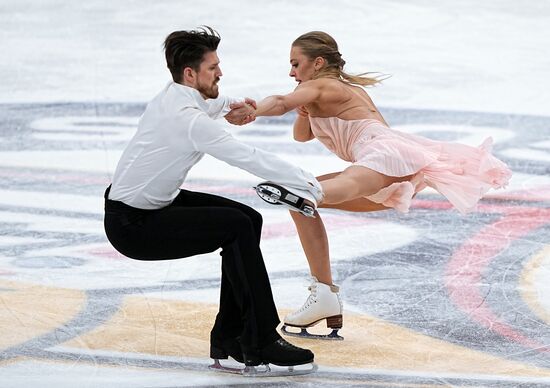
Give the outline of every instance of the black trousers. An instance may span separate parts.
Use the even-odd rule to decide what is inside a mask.
[[[231,338],[239,337],[243,348],[256,349],[274,341],[279,337],[275,328],[280,323],[273,298],[270,283],[259,245],[263,219],[257,211],[241,203],[210,194],[182,190],[172,204],[164,208],[156,210],[147,210],[137,209],[120,202],[107,199],[110,187],[105,192],[105,213],[104,224],[107,237],[115,249],[125,256],[140,260],[162,260],[177,259],[214,251],[221,247],[221,283],[219,311],[211,333],[211,341],[216,342]]]

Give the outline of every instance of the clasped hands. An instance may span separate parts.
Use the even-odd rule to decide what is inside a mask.
[[[250,123],[256,119],[256,112],[257,106],[256,101],[246,97],[244,101],[235,102],[230,105],[231,110],[224,116],[226,120],[230,123],[234,125],[244,125]],[[296,110],[298,116],[305,118],[309,117],[309,112],[305,106],[299,106]]]
[[[231,111],[224,116],[227,121],[232,124],[237,125],[244,125],[250,123],[256,119],[256,110],[257,106],[256,101],[246,97],[244,101],[237,102],[230,104]]]

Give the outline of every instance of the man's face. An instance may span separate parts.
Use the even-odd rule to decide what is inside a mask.
[[[201,94],[205,99],[210,98],[217,98],[219,94],[217,82],[218,83],[222,75],[223,75],[219,66],[220,61],[215,51],[212,51],[205,54],[199,68],[199,71],[195,73],[196,75],[196,81],[194,86]]]

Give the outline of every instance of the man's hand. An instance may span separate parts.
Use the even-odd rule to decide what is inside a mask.
[[[242,125],[247,124],[255,120],[255,110],[257,106],[255,101],[246,97],[244,102],[238,102],[230,104],[231,111],[224,116],[227,121],[232,124],[237,125]]]

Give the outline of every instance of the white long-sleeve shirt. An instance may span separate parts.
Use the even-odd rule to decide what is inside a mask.
[[[234,138],[217,119],[228,113],[230,103],[238,100],[225,97],[204,100],[197,90],[171,81],[147,106],[139,122],[137,131],[122,155],[114,174],[109,199],[119,201],[136,208],[145,209],[158,209],[169,205],[175,198],[189,171],[206,153],[229,164],[243,169],[259,177],[290,187],[308,191],[316,198],[321,198],[321,186],[313,175],[281,159],[273,154],[248,145]]]

